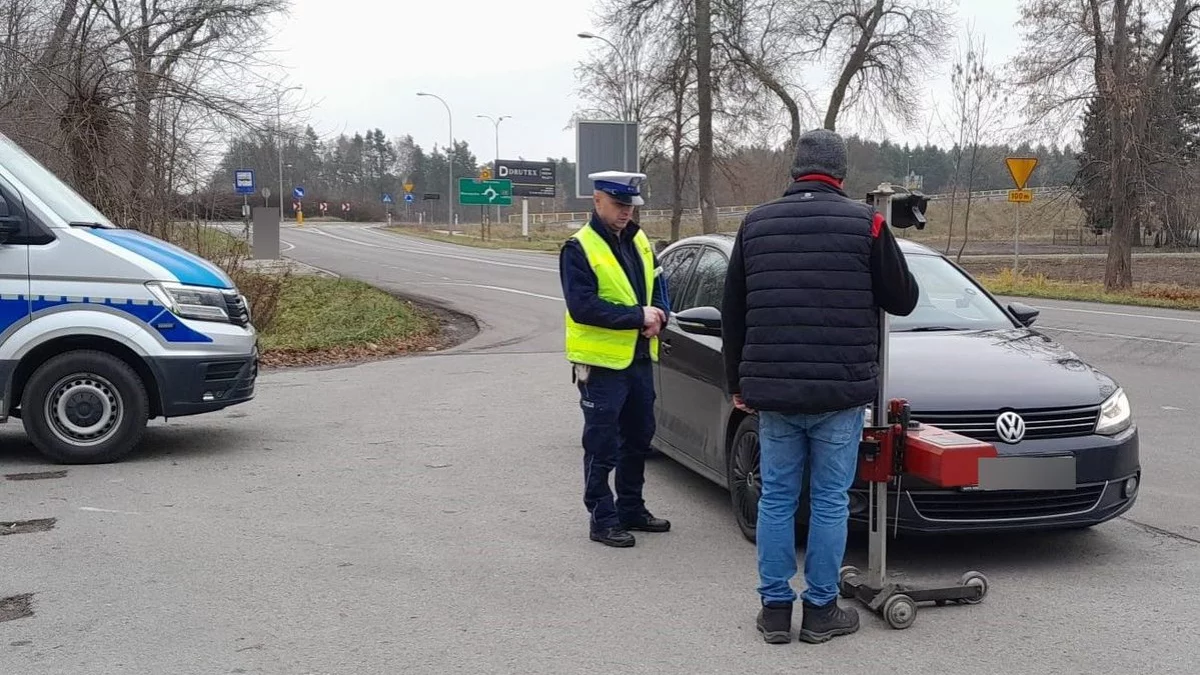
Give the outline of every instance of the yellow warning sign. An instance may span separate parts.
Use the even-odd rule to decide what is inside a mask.
[[[406,193],[411,193],[414,187],[413,183],[409,182],[404,182],[403,187]]]
[[[1020,190],[1010,190],[1008,193],[1008,202],[1024,203],[1033,202],[1033,193],[1028,190],[1022,189]]]
[[[480,176],[481,180],[486,181],[491,180],[491,171],[490,167],[484,166],[480,172]]]
[[[1030,176],[1038,164],[1038,159],[1035,157],[1009,157],[1005,160],[1010,173],[1018,190],[1024,190]]]

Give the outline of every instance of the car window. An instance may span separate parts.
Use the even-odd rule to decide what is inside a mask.
[[[907,317],[892,316],[889,320],[891,331],[902,331],[924,328],[975,329],[1013,328],[1014,324],[997,304],[981,292],[971,279],[945,259],[935,255],[906,255],[906,261],[919,287],[919,297],[916,309]]]
[[[709,306],[720,309],[722,305],[727,264],[725,256],[717,249],[710,247],[706,247],[701,255],[694,274],[696,280],[695,289],[686,308]]]
[[[698,246],[686,246],[673,250],[660,258],[663,270],[663,275],[666,280],[671,310],[676,313],[682,309],[678,305],[687,289],[690,278],[689,271],[698,251]]]

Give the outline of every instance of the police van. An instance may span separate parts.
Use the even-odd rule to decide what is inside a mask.
[[[53,461],[70,464],[112,462],[136,447],[149,419],[179,417],[215,411],[253,399],[258,367],[257,337],[245,299],[222,269],[185,250],[139,232],[118,227],[11,140],[0,133],[0,423],[16,417],[37,449]]]

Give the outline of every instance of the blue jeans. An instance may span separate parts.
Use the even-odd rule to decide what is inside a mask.
[[[804,571],[806,586],[802,600],[815,605],[826,605],[838,597],[839,573],[846,546],[849,509],[849,491],[857,473],[858,451],[864,424],[864,406],[841,411],[812,415],[759,412],[759,421],[762,491],[758,507],[757,544],[760,584],[758,588],[762,602],[794,602],[797,596],[789,583],[798,570],[795,543],[795,519],[806,460],[812,469],[809,488],[811,512]]]

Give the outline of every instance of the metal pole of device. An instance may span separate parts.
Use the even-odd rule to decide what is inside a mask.
[[[454,210],[453,199],[453,164],[454,144],[452,120],[452,114],[449,106],[444,99],[434,94],[425,92],[418,92],[417,96],[426,96],[434,98],[440,101],[445,108],[448,116],[448,120],[450,139],[450,143],[447,149],[448,171],[448,189],[447,194],[448,216],[447,222],[449,231],[453,232],[453,214]]]
[[[887,482],[872,482],[870,493],[870,525],[868,585],[873,588],[881,588],[886,575]],[[879,325],[878,356],[880,385],[872,410],[872,426],[882,426],[887,424],[888,393],[887,389],[889,354],[889,317],[885,310],[879,309]],[[891,201],[894,191],[889,183],[883,183],[872,193],[875,209],[883,215],[886,221],[884,227],[889,227],[891,222]]]

